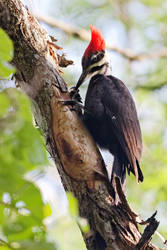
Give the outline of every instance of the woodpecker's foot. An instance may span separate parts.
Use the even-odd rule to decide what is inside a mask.
[[[79,103],[78,102],[78,101],[71,99],[67,100],[62,100],[59,102],[65,103],[63,104],[69,106],[70,104],[73,108],[73,106],[77,106],[81,108],[82,109],[84,109],[84,105],[83,105]]]
[[[79,116],[82,116],[82,109],[84,109],[84,105],[80,104],[82,103],[82,101],[81,97],[79,93],[79,89],[77,89],[74,87],[72,87],[70,93],[70,95],[71,99],[62,101],[64,104],[65,105],[69,105],[73,108],[70,108],[71,111],[76,111]]]
[[[70,99],[68,100],[60,100],[60,103],[61,101],[64,105],[71,106],[70,109],[71,111],[75,111],[79,116],[82,116],[82,109],[85,107],[80,103],[78,103],[78,101]]]
[[[79,93],[79,89],[77,89],[74,87],[72,87],[70,93],[70,95],[71,99],[76,101],[80,103],[82,103],[82,101],[81,97]]]
[[[69,105],[74,106],[74,105],[78,105],[78,104],[76,100],[68,99],[70,100],[66,100],[60,101],[64,103],[64,105],[68,105],[67,106]]]

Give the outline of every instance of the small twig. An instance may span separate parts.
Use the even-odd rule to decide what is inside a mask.
[[[137,223],[141,222],[141,220],[138,215],[133,212],[130,207],[128,203],[125,195],[123,191],[121,186],[120,179],[117,177],[115,177],[116,186],[117,192],[119,196],[121,202],[124,207],[131,217],[136,226],[137,226]]]
[[[59,66],[62,67],[67,67],[68,65],[72,65],[73,63],[73,61],[71,60],[67,60],[64,55],[63,53],[63,55],[59,56],[61,55],[57,55],[58,59]]]
[[[63,48],[59,46],[52,42],[48,41],[47,42],[48,44],[52,46],[56,49],[58,50],[62,50]]]
[[[164,245],[167,245],[167,240],[157,231],[154,233],[160,238]]]
[[[52,36],[50,34],[50,37],[52,41],[53,42],[57,42],[58,40]]]
[[[147,91],[150,91],[159,90],[165,86],[167,86],[167,81],[165,81],[158,84],[154,85],[138,85],[134,88],[138,90],[139,89]]]
[[[4,246],[8,246],[6,247],[13,250],[14,248],[7,242],[0,238],[0,245]]]
[[[157,213],[157,211],[155,211],[153,215],[151,217],[144,221],[143,219],[141,222],[138,223],[141,225],[145,225],[151,223],[152,219],[154,219]],[[155,233],[161,240],[163,244],[167,245],[167,241],[157,230]]]
[[[155,218],[157,211],[150,217],[145,221],[144,221],[136,214],[132,211],[128,203],[125,195],[123,191],[121,186],[120,179],[117,177],[115,177],[116,186],[117,192],[119,196],[121,202],[123,206],[124,206],[126,210],[131,216],[136,226],[137,226],[137,223],[144,225],[148,224],[146,227],[140,240],[136,246],[134,250],[138,250],[142,248],[145,244],[149,242],[152,236],[155,232],[159,224],[159,223]],[[163,236],[156,232],[156,234],[160,237],[164,244],[166,244],[167,243],[163,237]]]
[[[149,221],[149,223],[146,227],[143,233],[141,238],[138,243],[134,249],[135,250],[143,249],[141,248],[143,247],[150,241],[152,236],[155,232],[158,227],[159,223],[155,218],[154,216],[157,214],[155,213],[154,212],[153,216],[152,216],[146,221]]]
[[[152,221],[153,217],[154,219],[157,213],[157,211],[155,211],[153,215],[146,220],[144,221],[143,219],[140,223],[140,225],[144,225],[148,224]]]
[[[136,53],[129,49],[123,49],[115,45],[111,44],[106,44],[106,48],[110,50],[114,51],[121,55],[127,59],[133,61],[142,61],[147,59],[166,58],[167,58],[167,48],[163,48],[159,50],[155,51],[148,52],[136,54]],[[86,30],[81,28],[75,27],[57,19],[52,17],[48,17],[39,15],[36,15],[36,18],[40,21],[44,22],[49,25],[55,27],[59,28],[67,34],[78,38],[83,40],[90,41],[90,33]]]

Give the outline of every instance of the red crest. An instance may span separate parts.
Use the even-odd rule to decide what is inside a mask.
[[[91,34],[91,40],[86,50],[85,49],[84,57],[89,57],[90,54],[91,56],[91,54],[102,50],[105,49],[105,42],[100,31],[91,25],[90,24]]]

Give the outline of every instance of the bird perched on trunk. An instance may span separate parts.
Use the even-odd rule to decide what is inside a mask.
[[[90,78],[90,80],[86,96],[83,119],[86,126],[97,144],[103,149],[108,149],[109,151],[114,157],[111,180],[114,184],[114,176],[119,177],[123,188],[124,188],[126,176],[126,172],[130,173],[131,172],[136,176],[137,182],[143,181],[143,175],[139,165],[142,151],[142,141],[141,132],[134,101],[129,91],[123,82],[111,74],[111,67],[105,48],[105,42],[101,34],[101,32],[94,27],[90,26],[91,30],[91,40],[82,58],[82,73],[77,83],[76,87],[74,87],[74,92],[77,91],[80,86],[86,79]]]

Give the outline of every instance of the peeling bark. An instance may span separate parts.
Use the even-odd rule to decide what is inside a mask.
[[[33,106],[35,120],[40,128],[46,141],[46,147],[55,161],[65,189],[74,193],[79,202],[79,210],[81,216],[87,218],[91,229],[89,233],[83,235],[88,250],[118,249],[122,250],[137,249],[159,249],[150,243],[151,237],[158,226],[156,219],[148,221],[149,226],[152,222],[154,227],[146,226],[147,232],[143,238],[138,229],[136,221],[138,217],[130,208],[124,195],[121,190],[119,180],[116,179],[118,195],[120,198],[120,203],[115,206],[112,194],[112,188],[109,183],[105,165],[101,155],[94,142],[75,112],[70,110],[70,107],[64,106],[61,100],[68,100],[69,96],[66,85],[59,73],[59,63],[57,56],[54,52],[51,39],[45,30],[40,26],[36,20],[22,4],[19,0],[0,0],[0,26],[8,33],[14,44],[14,56],[13,63],[17,69],[16,78],[21,89],[31,98]],[[148,234],[149,227],[152,231]]]

